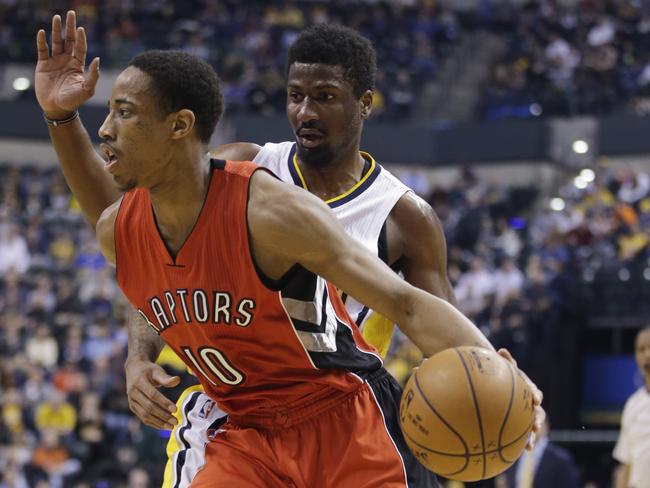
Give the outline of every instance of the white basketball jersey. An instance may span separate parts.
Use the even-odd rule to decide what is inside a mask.
[[[373,253],[387,262],[386,232],[385,225],[387,218],[397,201],[410,189],[380,165],[369,154],[361,152],[367,163],[367,169],[358,183],[344,193],[325,202],[336,215],[347,233]],[[299,167],[296,158],[296,144],[292,142],[266,143],[252,161],[269,169],[282,180],[308,189]],[[387,351],[393,331],[393,324],[377,314],[373,313],[351,297],[344,297],[345,304],[351,317],[363,331],[364,337],[376,347],[383,356]]]

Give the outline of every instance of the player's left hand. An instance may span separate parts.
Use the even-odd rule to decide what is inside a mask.
[[[546,415],[546,413],[541,404],[543,399],[543,393],[530,379],[524,372],[518,369],[520,373],[527,383],[533,395],[533,405],[535,409],[535,418],[531,434],[526,447],[527,450],[532,450],[535,444],[537,434],[543,426]],[[507,349],[501,348],[496,352],[517,367],[517,363],[510,353]]]
[[[34,83],[36,98],[44,113],[51,118],[64,118],[70,115],[94,94],[99,76],[99,58],[94,58],[85,72],[86,55],[88,50],[86,34],[84,28],[76,26],[76,15],[74,11],[68,11],[66,16],[65,37],[62,37],[62,21],[60,15],[54,15],[52,19],[52,43],[51,50],[47,43],[45,30],[40,29],[37,34],[37,46],[38,60],[35,71]]]

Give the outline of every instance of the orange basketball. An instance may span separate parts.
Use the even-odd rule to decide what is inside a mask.
[[[476,347],[459,347],[443,351],[424,361],[419,368],[415,369],[404,390],[400,407],[400,422],[406,442],[418,460],[431,471],[447,478],[462,481],[477,481],[496,476],[513,464],[525,448],[534,420],[534,410],[532,392],[515,367],[494,351]]]

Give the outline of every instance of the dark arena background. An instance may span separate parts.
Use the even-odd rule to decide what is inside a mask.
[[[286,50],[301,29],[315,23],[341,23],[357,30],[373,42],[379,58],[373,114],[365,126],[362,147],[432,205],[443,223],[448,247],[448,267],[459,308],[481,328],[496,347],[507,347],[545,394],[544,404],[551,423],[550,440],[569,451],[580,473],[580,486],[611,487],[616,464],[612,457],[624,401],[643,383],[634,361],[634,336],[650,319],[650,5],[642,0],[397,0],[391,1],[81,0],[0,0],[0,441],[0,488],[160,487],[168,434],[145,426],[129,411],[125,391],[126,303],[61,174],[33,90],[36,31],[50,28],[52,15],[74,8],[89,37],[89,59],[101,56],[101,78],[95,95],[80,113],[94,140],[105,113],[111,84],[133,55],[150,48],[187,50],[211,62],[221,77],[228,107],[210,147],[230,141],[277,142],[294,138],[284,115]],[[385,365],[403,383],[422,357],[405,337],[397,333]],[[173,353],[163,352],[160,362],[192,382]],[[504,478],[480,486],[509,486]]]

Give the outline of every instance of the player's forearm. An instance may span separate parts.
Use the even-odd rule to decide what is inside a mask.
[[[405,301],[405,314],[402,320],[398,322],[400,328],[421,351],[425,357],[429,357],[447,348],[462,346],[478,346],[493,350],[494,348],[481,331],[467,318],[449,303],[420,290],[412,289]]]
[[[89,136],[80,120],[80,118],[71,123],[55,127],[49,125],[49,131],[51,140],[58,157],[61,168],[67,183],[78,202],[88,223],[94,228],[103,210],[116,201],[120,197],[120,193],[115,186],[111,177],[104,169],[104,164],[102,159],[95,150]]]
[[[128,344],[128,352],[127,361],[132,360],[137,360],[155,362],[159,355],[164,345],[164,343],[156,333],[148,326],[146,322],[135,309],[132,309],[127,320]]]

